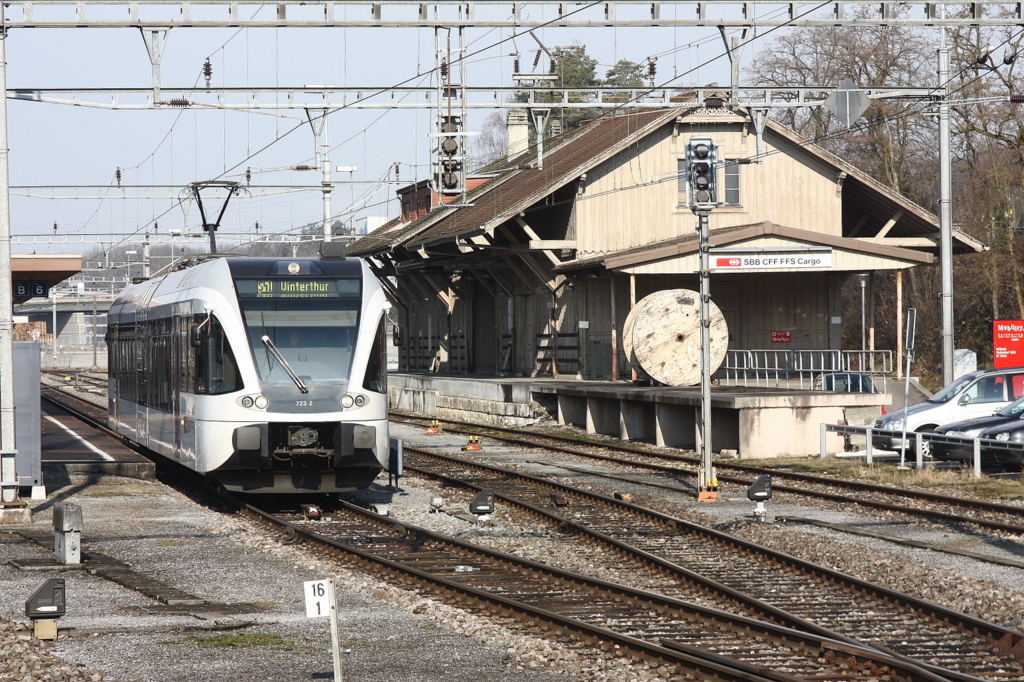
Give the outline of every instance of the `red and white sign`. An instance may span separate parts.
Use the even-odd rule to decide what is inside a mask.
[[[1024,366],[1024,321],[1018,320],[1001,320],[993,322],[993,345],[994,369]]]
[[[771,343],[791,343],[792,337],[792,331],[772,331],[771,334]]]
[[[807,251],[756,253],[736,253],[724,254],[720,252],[711,252],[711,269],[722,270],[772,270],[826,268],[832,268],[832,251]]]

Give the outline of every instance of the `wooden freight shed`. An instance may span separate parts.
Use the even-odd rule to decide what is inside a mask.
[[[774,122],[744,109],[730,109],[710,100],[702,105],[608,116],[544,142],[543,158],[533,149],[490,166],[474,176],[469,193],[448,205],[404,215],[353,244],[349,253],[370,258],[398,306],[407,339],[400,360],[401,369],[445,373],[602,379],[629,376],[630,369],[616,337],[632,303],[661,288],[697,288],[696,218],[688,208],[684,168],[688,140],[708,136],[717,144],[720,166],[716,177],[721,205],[711,213],[712,295],[729,324],[730,350],[771,348],[773,337],[788,339],[786,350],[841,348],[840,286],[852,274],[930,264],[937,259],[938,226],[936,217],[837,157]],[[427,184],[402,189],[403,206],[437,205]],[[980,244],[957,231],[954,250],[960,253],[980,249]]]

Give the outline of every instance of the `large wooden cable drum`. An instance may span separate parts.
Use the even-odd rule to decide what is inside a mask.
[[[634,306],[625,320],[623,332],[623,349],[631,365],[652,379],[669,386],[691,386],[701,382],[699,294],[691,290],[673,289],[660,291],[645,297]],[[716,372],[723,362],[728,346],[728,328],[721,310],[712,300],[709,307],[711,350],[711,373]]]

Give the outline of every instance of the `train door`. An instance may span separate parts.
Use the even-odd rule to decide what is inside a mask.
[[[170,341],[170,382],[172,423],[173,433],[172,456],[176,459],[181,460],[182,440],[182,425],[181,421],[182,407],[182,391],[181,378],[183,373],[182,360],[182,348],[188,346],[188,338],[183,339],[183,333],[187,333],[187,322],[178,314],[173,314]]]
[[[151,402],[149,394],[149,369],[151,365],[149,356],[152,351],[151,334],[148,316],[150,303],[158,283],[153,282],[143,295],[136,308],[135,319],[135,333],[134,356],[131,360],[136,378],[137,398],[136,405],[137,442],[144,447],[149,447],[149,410],[148,406]]]

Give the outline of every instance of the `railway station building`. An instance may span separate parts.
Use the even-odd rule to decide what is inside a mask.
[[[545,140],[542,158],[534,147],[485,168],[474,177],[458,207],[438,206],[426,182],[400,190],[404,214],[351,245],[349,253],[370,259],[394,299],[407,342],[400,350],[399,369],[419,373],[625,381],[633,376],[618,335],[633,303],[658,290],[698,288],[697,219],[688,207],[685,167],[687,143],[695,136],[714,140],[721,165],[716,180],[720,205],[710,215],[711,294],[728,324],[729,352],[719,378],[731,364],[742,364],[746,352],[768,349],[785,353],[841,350],[841,286],[852,275],[931,264],[938,260],[938,218],[833,154],[756,112],[726,107],[717,99],[669,110],[639,111],[600,118],[575,130]],[[980,251],[980,243],[955,230],[954,253]]]

